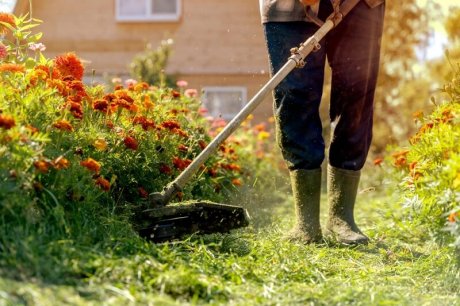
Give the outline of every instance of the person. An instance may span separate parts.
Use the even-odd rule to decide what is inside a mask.
[[[361,0],[339,24],[320,41],[320,49],[308,56],[304,67],[293,70],[274,90],[274,111],[276,126],[276,138],[289,170],[296,211],[296,225],[289,234],[288,238],[308,243],[323,241],[319,217],[322,174],[321,166],[325,157],[325,143],[322,136],[322,124],[319,113],[319,108],[323,90],[324,70],[326,59],[332,71],[329,113],[333,128],[328,154],[327,177],[327,192],[329,205],[328,220],[324,234],[334,236],[339,243],[352,244],[367,244],[369,239],[357,226],[354,219],[354,210],[361,170],[367,157],[372,137],[373,111],[373,103],[379,67],[380,48],[385,7],[385,0]],[[319,24],[335,11],[339,0],[259,0],[261,16],[269,57],[271,74],[276,73],[287,61],[290,55],[290,48],[298,46],[317,31]]]

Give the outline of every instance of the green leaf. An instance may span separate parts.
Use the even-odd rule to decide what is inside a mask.
[[[28,69],[32,69],[34,66],[35,68],[36,62],[33,58],[29,57],[25,62],[25,67]]]

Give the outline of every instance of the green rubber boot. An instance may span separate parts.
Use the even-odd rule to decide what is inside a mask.
[[[320,227],[319,215],[321,188],[321,169],[307,170],[301,170],[290,171],[290,176],[294,199],[295,207],[296,223],[294,227],[288,234],[286,238],[290,240],[308,244],[309,243],[318,242],[322,240],[321,225]]]
[[[360,177],[360,171],[355,171],[336,168],[328,165],[328,172],[327,183],[329,207],[329,216],[326,231],[327,235],[333,236],[338,242],[351,245],[362,244],[367,244],[369,240],[359,229],[354,220],[354,208]]]

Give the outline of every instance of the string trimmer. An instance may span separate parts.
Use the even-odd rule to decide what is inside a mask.
[[[315,33],[299,46],[291,49],[291,55],[284,66],[274,75],[244,107],[190,164],[176,179],[165,186],[162,192],[152,193],[149,198],[152,207],[135,215],[136,227],[142,237],[158,242],[179,238],[185,234],[200,233],[226,232],[232,229],[246,226],[250,223],[247,211],[243,207],[203,201],[190,202],[177,204],[168,204],[175,195],[180,192],[211,154],[215,153],[219,147],[241,124],[276,86],[296,67],[301,68],[305,65],[304,60],[310,53],[319,49],[321,39],[339,23],[357,4],[361,0],[346,0],[339,6],[335,6],[334,11]]]

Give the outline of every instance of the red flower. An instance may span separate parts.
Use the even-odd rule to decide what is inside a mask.
[[[99,173],[101,167],[100,163],[95,160],[91,158],[89,158],[85,160],[80,162],[80,165],[84,167],[93,172],[98,173]]]
[[[138,190],[139,196],[142,198],[147,199],[149,197],[149,193],[142,187],[139,187]]]
[[[235,179],[232,180],[232,184],[236,186],[242,186],[242,184],[241,180],[235,178]]]
[[[54,168],[58,170],[63,169],[67,169],[69,167],[70,163],[67,159],[61,156],[54,160],[53,163],[52,162]]]
[[[208,174],[212,177],[216,177],[217,175],[217,170],[213,168],[209,168],[208,170]]]
[[[171,174],[172,173],[172,169],[167,165],[165,164],[161,164],[159,169],[161,173],[167,174]]]
[[[109,103],[107,100],[103,99],[98,99],[93,102],[93,109],[98,110],[102,112],[106,113],[108,109]]]
[[[78,119],[82,119],[83,117],[83,108],[81,104],[77,102],[74,102],[70,100],[67,102],[71,102],[69,103],[70,107],[70,111],[74,117]]]
[[[373,163],[375,164],[373,165],[380,166],[383,162],[384,161],[383,158],[376,158]]]
[[[73,131],[73,127],[70,122],[64,119],[63,119],[54,123],[53,126],[54,127],[61,130],[72,131]]]
[[[133,150],[137,150],[138,148],[138,141],[134,138],[131,136],[126,136],[124,139],[124,143],[126,147]]]
[[[101,176],[96,179],[95,184],[105,191],[109,191],[110,189],[110,182]]]
[[[155,124],[153,120],[149,119],[148,119],[144,116],[138,116],[133,119],[133,123],[135,124],[139,124],[142,126],[143,130],[147,131],[147,130],[155,128]]]
[[[199,147],[200,145],[201,150],[204,150],[206,148],[207,144],[204,140],[199,140],[198,143]]]
[[[43,173],[47,173],[49,169],[50,163],[44,160],[38,160],[33,162],[34,166],[39,172]]]
[[[0,114],[0,128],[3,128],[7,130],[10,129],[15,126],[15,121],[13,117],[9,115]]]
[[[60,72],[63,77],[71,76],[77,80],[82,80],[84,70],[83,66],[81,62],[74,53],[68,53],[61,55],[57,56],[54,61],[56,69]]]

